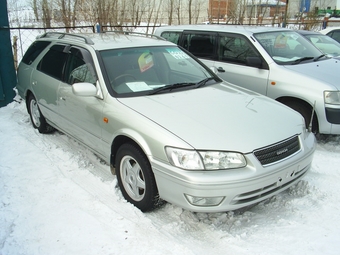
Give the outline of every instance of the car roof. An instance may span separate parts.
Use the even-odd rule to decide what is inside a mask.
[[[340,30],[340,26],[338,27],[328,27],[322,30],[320,30],[320,33],[324,34],[328,34],[327,33],[332,31],[335,30]]]
[[[75,45],[88,45],[96,50],[103,50],[123,48],[130,48],[150,46],[173,46],[176,45],[160,37],[154,35],[150,35],[140,33],[122,32],[116,32],[112,32],[98,33],[69,33],[49,32],[37,37],[38,40],[45,40],[64,43],[71,43]]]
[[[284,31],[282,30],[292,31],[292,30],[284,28],[279,27],[257,26],[253,26],[233,25],[179,25],[175,26],[162,26],[156,29],[157,30],[161,31],[170,30],[178,31],[187,30],[197,30],[201,31],[218,32],[230,32],[242,34],[251,35],[255,33],[267,32],[272,31]]]
[[[295,31],[302,35],[323,35],[321,36],[325,35],[320,33],[320,32],[305,30],[297,30]]]

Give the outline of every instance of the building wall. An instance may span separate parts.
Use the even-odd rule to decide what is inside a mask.
[[[228,11],[228,6],[229,8],[231,3],[232,5],[232,1],[224,0],[209,0],[209,14],[212,19],[220,19],[225,17]]]

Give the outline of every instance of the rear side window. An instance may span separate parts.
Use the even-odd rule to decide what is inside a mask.
[[[39,55],[50,43],[51,42],[45,41],[36,41],[30,46],[23,57],[22,62],[28,65],[30,65]]]
[[[182,39],[181,40],[180,44],[194,55],[197,57],[211,60],[215,59],[214,54],[214,48],[216,44],[216,40],[217,34],[205,33],[189,32],[185,32]]]
[[[327,35],[331,37],[337,41],[340,42],[340,30],[336,30],[334,31],[327,34]]]
[[[61,45],[55,45],[50,48],[50,49],[44,56],[39,63],[37,69],[42,72],[55,78],[62,81],[62,77],[63,71],[67,57],[67,53],[64,52],[65,46]]]
[[[165,38],[167,40],[176,44],[179,44],[179,40],[181,33],[182,32],[163,32],[161,35],[161,37]]]

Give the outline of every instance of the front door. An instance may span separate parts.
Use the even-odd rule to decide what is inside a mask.
[[[239,35],[224,33],[220,33],[218,39],[217,53],[218,57],[213,66],[218,70],[218,74],[222,79],[245,88],[255,91],[266,96],[267,91],[269,72],[267,67],[260,68],[247,65],[247,58],[250,57],[261,57],[261,56],[248,40],[247,38]]]
[[[77,96],[72,91],[72,85],[76,83],[83,82],[91,83],[94,87],[96,84],[97,78],[90,53],[84,49],[73,47],[71,47],[65,71],[65,80],[60,84],[58,93],[59,107],[59,112],[63,119],[62,123],[62,127],[65,132],[70,134],[100,154],[102,153],[102,133],[101,128],[103,124],[103,109],[104,103],[102,99],[93,96],[89,97]]]

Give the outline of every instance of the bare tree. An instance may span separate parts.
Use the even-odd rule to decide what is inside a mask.
[[[43,24],[45,28],[49,28],[51,27],[52,13],[52,3],[48,3],[50,2],[47,0],[42,0],[41,6],[42,8],[42,18]]]
[[[251,6],[250,8],[250,12],[248,16],[249,24],[250,26],[252,19],[254,10],[256,12],[257,5],[255,4],[254,0],[252,0]]]
[[[168,25],[172,25],[172,22],[174,10],[174,1],[176,0],[167,0],[167,4],[165,10],[164,10],[167,14],[168,12]]]
[[[267,13],[268,8],[270,8],[268,4],[269,4],[268,1],[270,0],[266,0],[265,4],[263,7],[261,2],[260,0],[261,7],[259,12],[258,17],[256,21],[256,25],[261,24],[262,24],[263,20],[263,17],[267,16],[266,15],[266,11]]]
[[[175,9],[177,17],[177,23],[179,26],[182,22],[181,21],[181,15],[182,17],[181,13],[181,9],[182,11],[181,6],[181,0],[177,0],[176,5],[177,7]]]
[[[198,20],[202,13],[203,5],[205,1],[206,0],[195,0],[191,14],[192,18],[193,19],[195,24],[199,23],[198,22]]]
[[[72,25],[73,27],[77,24],[75,24],[76,20],[76,16],[78,0],[56,0],[57,7],[58,5],[60,9],[61,20],[66,28],[66,32],[69,32],[69,29]]]
[[[192,24],[192,4],[193,0],[188,0],[188,20],[189,24]]]
[[[247,2],[249,1],[245,0],[242,0],[237,2],[238,15],[235,20],[236,24],[243,24],[245,17],[246,10],[247,6]]]
[[[147,21],[147,25],[149,28],[152,18],[154,19],[154,25],[156,25],[157,24],[160,13],[161,6],[162,2],[160,1],[158,1],[158,6],[156,6],[156,4],[155,0],[153,0],[153,1],[149,6],[148,14],[149,14]],[[154,13],[154,9],[157,8],[155,15],[153,15]],[[151,33],[153,33],[155,28],[156,27],[153,27]]]
[[[37,0],[32,0],[31,6],[34,12],[35,17],[38,22],[39,20],[38,5]]]

